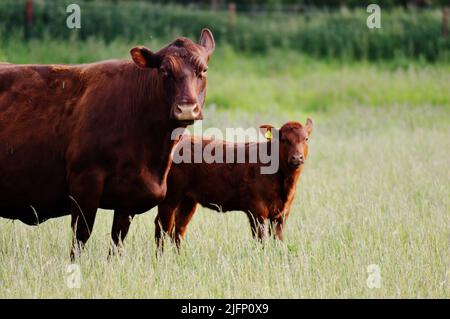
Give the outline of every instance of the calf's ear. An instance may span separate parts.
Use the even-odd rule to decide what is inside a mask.
[[[306,122],[305,127],[307,131],[307,132],[309,136],[312,132],[313,128],[313,120],[310,118],[308,118]]]
[[[212,33],[209,29],[205,28],[204,28],[201,33],[199,44],[203,46],[208,52],[210,54],[214,51],[215,45],[214,37],[213,37]]]
[[[161,57],[151,51],[147,48],[142,46],[137,46],[139,47],[135,47],[130,50],[130,54],[135,64],[142,68],[159,68],[161,63]]]
[[[269,124],[264,124],[259,127],[262,134],[268,140],[270,140],[275,136],[273,135],[278,133],[278,130],[273,126]]]

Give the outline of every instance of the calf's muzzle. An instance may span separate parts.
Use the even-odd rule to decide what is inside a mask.
[[[293,167],[297,167],[303,164],[304,162],[304,156],[302,155],[292,155],[289,159],[289,165],[291,165]]]

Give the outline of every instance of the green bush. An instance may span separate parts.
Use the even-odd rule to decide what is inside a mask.
[[[103,2],[77,1],[81,7],[82,29],[73,30],[66,28],[66,7],[71,1],[35,0],[33,24],[28,33],[30,38],[39,38],[48,37],[60,39],[76,37],[83,40],[93,37],[100,38],[108,42],[118,38],[143,42],[155,39],[166,41],[180,34],[191,37],[197,37],[201,28],[208,27],[212,29],[218,43],[225,42],[238,50],[263,53],[274,47],[291,48],[316,57],[326,58],[378,60],[397,58],[415,58],[431,61],[449,58],[450,40],[442,37],[442,14],[439,9],[427,10],[401,9],[382,10],[381,20],[382,28],[369,30],[366,26],[367,13],[363,10],[341,9],[337,11],[312,10],[301,14],[273,13],[238,13],[234,20],[230,20],[227,11],[213,11],[194,9],[182,6],[154,4],[143,2]],[[0,33],[3,38],[15,36],[24,29],[24,1],[3,0],[0,4]]]

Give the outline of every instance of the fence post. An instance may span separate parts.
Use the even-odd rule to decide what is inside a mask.
[[[442,21],[442,33],[444,38],[447,38],[449,33],[449,7],[443,7],[443,9],[442,14],[443,12]]]
[[[236,4],[234,2],[230,2],[228,5],[228,18],[230,26],[234,26],[236,22]]]
[[[211,0],[211,4],[210,6],[212,11],[217,11],[218,7],[218,0]]]
[[[33,21],[33,1],[31,0],[27,0],[25,1],[24,14],[24,36],[26,40],[29,39],[30,35],[30,31],[32,27]]]

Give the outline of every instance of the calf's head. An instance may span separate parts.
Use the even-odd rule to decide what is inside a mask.
[[[312,132],[313,126],[313,122],[309,117],[304,125],[298,122],[289,122],[283,125],[279,130],[270,125],[264,125],[260,127],[265,131],[275,132],[278,134],[270,134],[265,136],[273,136],[277,138],[279,143],[279,155],[280,167],[286,170],[293,171],[299,169],[304,163],[308,155],[308,140]]]
[[[187,38],[181,37],[154,53],[147,48],[143,47],[135,47],[130,52],[132,58],[135,64],[142,68],[157,69],[158,77],[162,82],[165,103],[170,106],[170,119],[182,124],[191,124],[192,122],[203,118],[202,111],[204,104],[206,92],[207,74],[207,64],[213,51],[215,46],[215,42],[211,31],[207,29],[203,29],[198,44]]]

